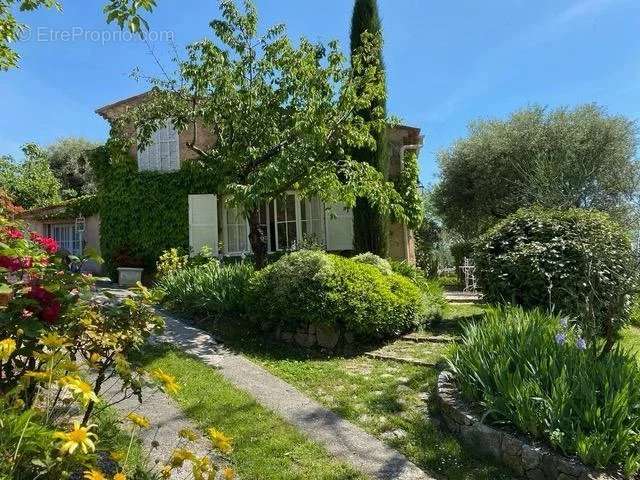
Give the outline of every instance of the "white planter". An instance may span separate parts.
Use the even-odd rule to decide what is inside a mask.
[[[143,268],[122,267],[118,267],[118,284],[123,287],[132,286],[141,281],[142,277]]]

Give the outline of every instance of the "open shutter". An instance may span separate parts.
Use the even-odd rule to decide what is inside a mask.
[[[353,250],[353,214],[352,209],[346,208],[344,204],[340,203],[326,204],[326,236],[327,250],[332,251]]]
[[[217,199],[216,195],[210,194],[201,194],[199,195],[189,195],[188,199],[189,205],[189,240],[190,250],[192,254],[198,254],[205,244],[211,249],[214,255],[218,256],[218,228]]]

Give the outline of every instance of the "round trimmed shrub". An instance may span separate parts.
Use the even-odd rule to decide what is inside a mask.
[[[629,319],[630,296],[636,291],[636,264],[630,240],[620,226],[603,213],[584,209],[550,210],[533,208],[520,210],[498,224],[482,238],[476,252],[476,272],[479,285],[487,301],[497,303],[513,303],[527,308],[538,307],[558,311],[575,318],[587,337],[602,336],[607,339],[606,349],[611,348],[617,332]]]
[[[384,274],[389,274],[393,272],[392,267],[389,261],[373,253],[369,252],[366,252],[352,257],[352,260],[356,262],[372,265],[376,267]]]
[[[405,277],[392,273],[385,275],[375,266],[320,252],[303,250],[289,254],[258,272],[252,281],[253,304],[257,318],[287,327],[294,331],[298,327],[304,327],[309,324],[333,326],[351,333],[360,341],[364,341],[399,335],[414,328],[421,322],[424,310],[423,294],[418,286]]]

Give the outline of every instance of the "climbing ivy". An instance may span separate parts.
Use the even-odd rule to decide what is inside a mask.
[[[403,200],[403,209],[407,219],[407,224],[411,229],[416,230],[420,227],[424,218],[424,204],[420,189],[418,157],[415,153],[405,155],[401,171],[394,181],[395,188],[401,196]]]
[[[204,176],[191,162],[186,162],[179,171],[162,173],[158,172],[139,172],[135,160],[130,156],[122,153],[112,143],[92,151],[90,160],[96,176],[98,187],[97,204],[101,219],[101,252],[105,262],[105,272],[114,276],[118,255],[138,259],[147,271],[153,271],[157,260],[163,251],[175,247],[189,250],[188,198],[189,194],[217,193],[218,189],[218,180],[211,176]]]

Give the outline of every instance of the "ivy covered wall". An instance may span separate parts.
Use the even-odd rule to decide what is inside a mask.
[[[184,165],[179,171],[167,173],[151,172],[139,172],[135,159],[118,153],[107,145],[93,151],[91,161],[97,180],[98,191],[97,198],[98,209],[101,219],[101,252],[105,262],[105,273],[114,276],[117,258],[127,256],[134,260],[139,260],[147,272],[153,271],[158,258],[163,251],[172,247],[189,249],[188,194],[214,193],[218,192],[218,180],[204,174],[189,163]]]

